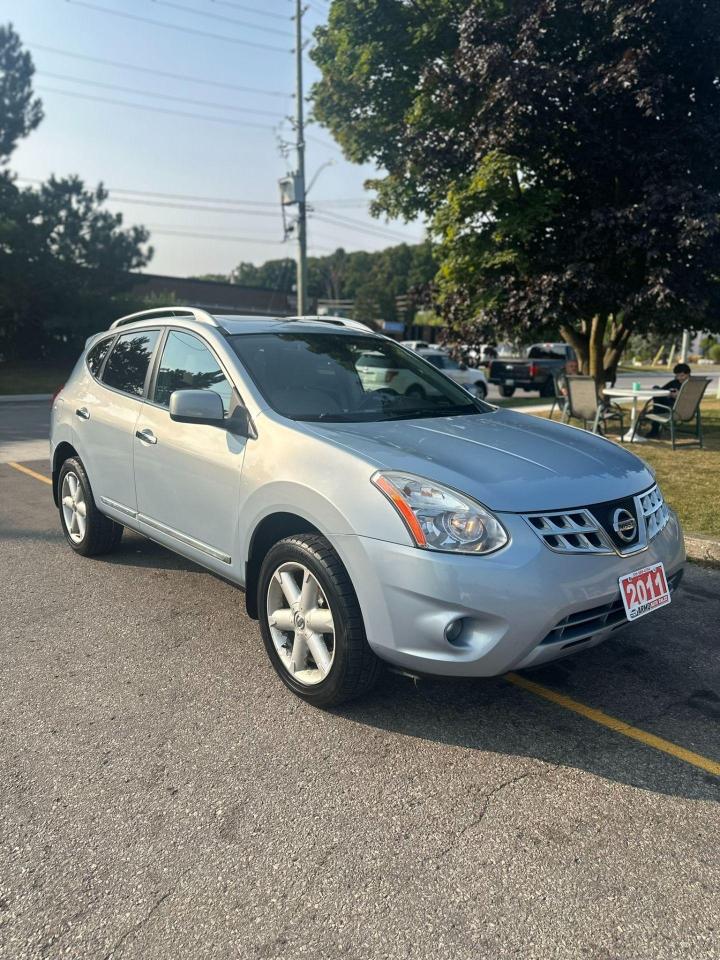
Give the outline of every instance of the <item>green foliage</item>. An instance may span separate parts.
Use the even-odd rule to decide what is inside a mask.
[[[41,100],[33,97],[32,80],[34,69],[30,55],[21,48],[20,38],[10,25],[0,27],[0,122],[0,164],[5,163],[17,144],[18,140],[26,136],[39,125],[43,117]]]
[[[145,247],[150,235],[143,227],[122,228],[122,216],[102,208],[108,196],[102,185],[90,190],[76,177],[51,178],[37,189],[20,189],[7,170],[0,172],[0,357],[7,359],[38,359],[64,349],[76,351],[86,334],[105,327],[115,310],[111,302],[133,283],[126,273],[146,265],[152,256],[152,248]],[[6,98],[0,118],[0,149],[12,150],[18,138],[27,134],[40,122],[42,115],[38,101],[33,100],[30,82],[34,70],[29,55],[21,50],[19,40],[11,28],[0,29],[0,95]]]
[[[431,244],[427,242],[419,245],[402,244],[371,253],[362,251],[348,252],[340,248],[328,256],[308,258],[308,285],[311,299],[355,300],[354,318],[363,321],[378,319],[397,320],[396,296],[409,294],[411,298],[431,282],[438,268]],[[243,262],[231,273],[232,282],[249,286],[264,287],[288,293],[293,290],[296,276],[294,259],[270,260],[259,266]]]
[[[710,349],[708,354],[711,360],[716,363],[720,363],[720,344],[716,343]]]
[[[376,163],[386,176],[372,184],[379,191],[375,209],[409,217],[422,213],[431,218],[440,240],[440,293],[447,317],[457,326],[472,320],[496,337],[542,337],[559,328],[599,380],[614,366],[632,331],[670,336],[684,327],[714,328],[720,315],[720,6],[703,0],[480,0],[471,1],[333,0],[328,25],[317,31],[314,58],[323,75],[313,92],[316,112],[352,160]]]

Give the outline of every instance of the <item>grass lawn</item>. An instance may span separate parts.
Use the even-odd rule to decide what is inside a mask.
[[[650,442],[640,445],[626,445],[654,468],[665,499],[677,511],[686,532],[720,537],[720,400],[706,400],[702,405],[702,415],[705,447],[701,450],[697,446],[684,448],[682,444],[673,452],[669,438]]]
[[[537,406],[545,404],[549,407],[552,403],[552,398],[541,397],[537,395],[531,396],[524,396],[508,398],[489,398],[488,402],[498,407],[521,408],[527,406]]]
[[[73,362],[69,361],[65,364],[50,363],[42,364],[16,364],[8,365],[0,363],[0,395],[31,394],[53,394],[59,387],[63,385],[72,369]]]

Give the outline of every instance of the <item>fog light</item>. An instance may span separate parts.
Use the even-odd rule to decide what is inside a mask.
[[[449,643],[454,644],[458,642],[462,634],[463,630],[464,622],[462,618],[458,618],[450,623],[445,630],[445,638]]]

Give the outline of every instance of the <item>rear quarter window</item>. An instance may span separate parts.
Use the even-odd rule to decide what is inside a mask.
[[[108,337],[93,346],[88,353],[86,359],[86,363],[89,370],[92,375],[97,378],[102,367],[103,362],[108,352],[113,341],[114,337]]]

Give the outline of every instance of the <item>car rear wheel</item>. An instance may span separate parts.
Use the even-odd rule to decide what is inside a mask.
[[[74,551],[84,556],[94,556],[112,551],[120,542],[124,528],[102,514],[97,510],[88,478],[81,461],[77,458],[70,458],[63,463],[58,476],[58,501],[61,525],[67,542]]]
[[[515,392],[515,387],[511,387],[503,385],[500,385],[499,389],[501,396],[505,398],[509,398],[513,396]]]
[[[555,386],[554,382],[552,378],[550,378],[542,385],[539,392],[541,397],[548,398],[555,396]]]
[[[271,548],[262,564],[258,586],[258,610],[263,641],[272,664],[282,681],[297,695],[315,706],[329,707],[363,694],[372,687],[380,673],[381,664],[368,645],[360,609],[351,581],[339,558],[328,541],[320,535],[303,534],[284,539]]]
[[[472,391],[477,398],[481,400],[485,400],[487,395],[487,388],[485,384],[481,381],[480,381],[473,385]]]

